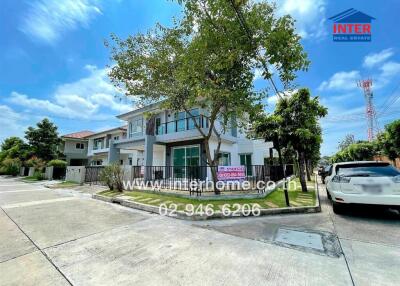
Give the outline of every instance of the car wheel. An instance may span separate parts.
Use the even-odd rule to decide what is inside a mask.
[[[345,206],[343,204],[337,203],[333,201],[332,204],[333,208],[333,212],[336,214],[343,214],[344,212],[344,210]]]
[[[328,199],[331,200],[332,200],[332,198],[328,190],[326,190]]]

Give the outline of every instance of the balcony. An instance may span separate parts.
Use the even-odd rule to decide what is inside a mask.
[[[106,148],[102,148],[94,147],[93,149],[88,151],[88,156],[90,156],[101,153],[108,153],[109,149],[108,147]]]
[[[207,117],[203,115],[199,115],[189,118],[180,119],[162,123],[159,125],[156,124],[155,133],[155,135],[163,135],[168,134],[185,131],[192,130],[196,129],[195,120],[201,128],[208,128],[209,126],[209,121]]]

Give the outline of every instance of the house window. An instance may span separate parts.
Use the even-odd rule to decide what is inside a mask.
[[[84,149],[84,144],[82,143],[76,143],[76,149]]]
[[[183,112],[179,112],[175,114],[176,126],[176,130],[177,132],[186,130],[186,125],[185,114],[187,113]]]
[[[123,165],[123,160],[120,160],[120,165]]]
[[[231,158],[230,153],[226,152],[220,152],[218,156],[219,163],[218,164],[222,166],[230,166],[231,164]]]
[[[252,176],[252,158],[251,154],[241,154],[240,157],[240,165],[245,166],[246,166],[246,176]]]
[[[163,126],[161,122],[161,118],[157,117],[155,120],[156,128],[156,134],[159,135],[164,134],[163,130]]]
[[[119,140],[119,136],[114,136],[113,139],[114,141],[118,141]]]
[[[104,140],[100,139],[95,139],[94,141],[94,145],[93,149],[95,150],[100,149],[102,149],[102,141]]]
[[[199,109],[198,108],[190,110],[190,114],[188,113],[187,112],[188,124],[188,130],[194,129],[196,128],[195,124],[194,120],[195,121],[200,125]],[[191,113],[192,117],[190,115]]]
[[[103,162],[101,161],[103,160],[95,160],[91,162],[92,165],[97,166],[101,166]]]
[[[136,118],[138,119],[133,119],[129,124],[129,137],[133,137],[133,136],[142,134],[143,130],[143,118]]]

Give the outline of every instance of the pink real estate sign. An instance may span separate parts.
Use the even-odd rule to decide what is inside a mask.
[[[217,175],[218,180],[224,181],[229,180],[229,181],[234,180],[244,180],[246,177],[245,170],[245,166],[218,166],[218,170]]]

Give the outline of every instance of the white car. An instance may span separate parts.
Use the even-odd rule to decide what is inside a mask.
[[[337,163],[332,166],[326,179],[326,184],[328,196],[332,201],[333,205],[333,209],[335,213],[341,213],[345,205],[354,204],[383,205],[394,207],[400,210],[400,171],[388,163],[384,162],[370,161],[358,161],[356,162],[351,162]]]

